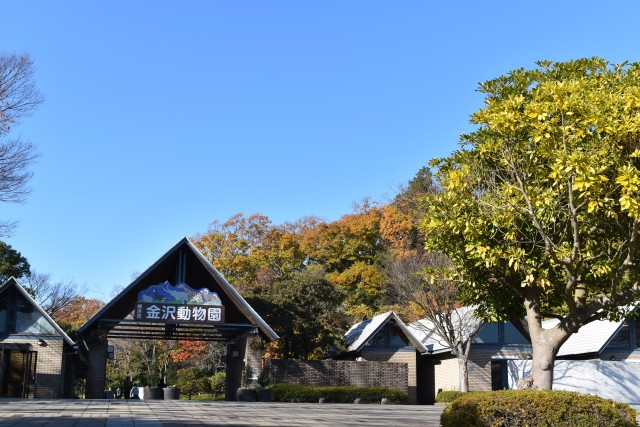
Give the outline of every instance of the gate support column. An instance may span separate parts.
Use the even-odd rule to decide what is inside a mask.
[[[241,378],[245,363],[244,363],[247,338],[246,335],[238,338],[235,342],[231,343],[227,346],[226,373],[226,382],[225,401],[236,401],[236,391],[241,385]]]
[[[87,343],[88,347],[88,362],[85,395],[85,399],[103,399],[106,383],[107,339],[102,337],[103,338],[98,338]]]

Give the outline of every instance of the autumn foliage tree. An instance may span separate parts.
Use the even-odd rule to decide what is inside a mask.
[[[411,193],[396,204],[383,205],[366,200],[354,206],[353,212],[331,222],[314,217],[305,217],[295,222],[275,225],[264,215],[255,214],[247,217],[238,213],[225,222],[214,221],[206,233],[194,236],[194,243],[226,278],[244,294],[282,338],[270,348],[270,354],[279,357],[319,357],[339,340],[346,324],[373,316],[390,308],[389,281],[383,272],[385,252],[404,253],[417,246],[420,232],[410,203],[416,205],[414,198],[423,192],[429,173],[427,169],[409,185]]]
[[[61,310],[63,310],[70,304],[75,303],[72,308],[80,312],[82,309],[80,305],[86,302],[91,306],[99,303],[84,299],[81,296],[85,290],[72,281],[53,281],[50,274],[46,273],[41,273],[31,270],[28,276],[25,277],[24,282],[25,287],[47,314],[55,318]]]
[[[289,279],[303,272],[310,266],[316,266],[323,270],[326,278],[336,289],[349,297],[344,303],[345,312],[351,317],[361,319],[372,315],[383,309],[387,282],[380,271],[381,254],[385,251],[386,240],[396,241],[403,226],[410,227],[405,218],[397,214],[395,210],[378,206],[366,200],[361,204],[356,206],[353,213],[332,222],[323,221],[315,217],[306,217],[294,222],[274,226],[266,216],[256,214],[246,217],[239,213],[223,223],[213,222],[207,233],[194,236],[194,243],[229,281],[242,291],[249,291],[257,284],[279,280]],[[405,220],[405,225],[395,225],[394,221]]]
[[[203,371],[208,372],[215,373],[225,366],[223,359],[226,354],[226,344],[223,342],[213,342],[190,340],[181,340],[177,342],[176,347],[171,353],[171,357],[174,362],[186,366],[193,366]]]
[[[76,329],[80,327],[105,305],[103,301],[95,299],[88,299],[82,296],[75,296],[70,302],[59,309],[54,315],[54,320],[72,325]]]
[[[300,250],[300,235],[306,230],[315,226],[320,221],[312,217],[302,219],[294,223],[287,223],[276,226],[264,215],[256,214],[246,217],[242,214],[236,214],[226,221],[222,223],[215,221],[211,224],[207,233],[196,235],[193,240],[195,245],[203,252],[216,268],[233,284],[240,287],[253,283],[261,276],[268,276],[274,278],[288,277],[292,274],[303,269],[307,256]]]

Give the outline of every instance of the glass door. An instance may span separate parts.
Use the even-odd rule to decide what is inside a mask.
[[[2,376],[0,384],[0,396],[8,398],[24,398],[33,397],[35,389],[35,377],[37,356],[37,352],[22,350],[4,350],[2,353]]]

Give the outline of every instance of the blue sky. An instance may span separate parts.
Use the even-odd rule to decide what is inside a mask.
[[[132,272],[142,272],[182,237],[206,231],[209,223],[239,213],[263,213],[276,224],[313,214],[333,221],[351,210],[352,204],[368,196],[382,201],[432,159],[455,151],[461,133],[469,130],[468,117],[482,105],[477,83],[544,59],[556,60],[600,56],[614,62],[640,60],[639,3],[561,2],[309,1],[37,1],[3,2],[0,50],[31,53],[38,69],[36,79],[47,101],[12,133],[36,144],[41,157],[34,166],[33,193],[24,205],[1,205],[2,218],[20,220],[14,236],[4,239],[27,258],[36,271],[51,273],[55,280],[71,280],[90,289],[88,296],[109,300],[112,288],[129,284]]]

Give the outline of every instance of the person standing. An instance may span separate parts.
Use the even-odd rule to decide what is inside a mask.
[[[130,378],[131,377],[127,377],[123,385],[123,394],[125,399],[129,399],[130,397],[131,390],[133,386],[133,384]]]

